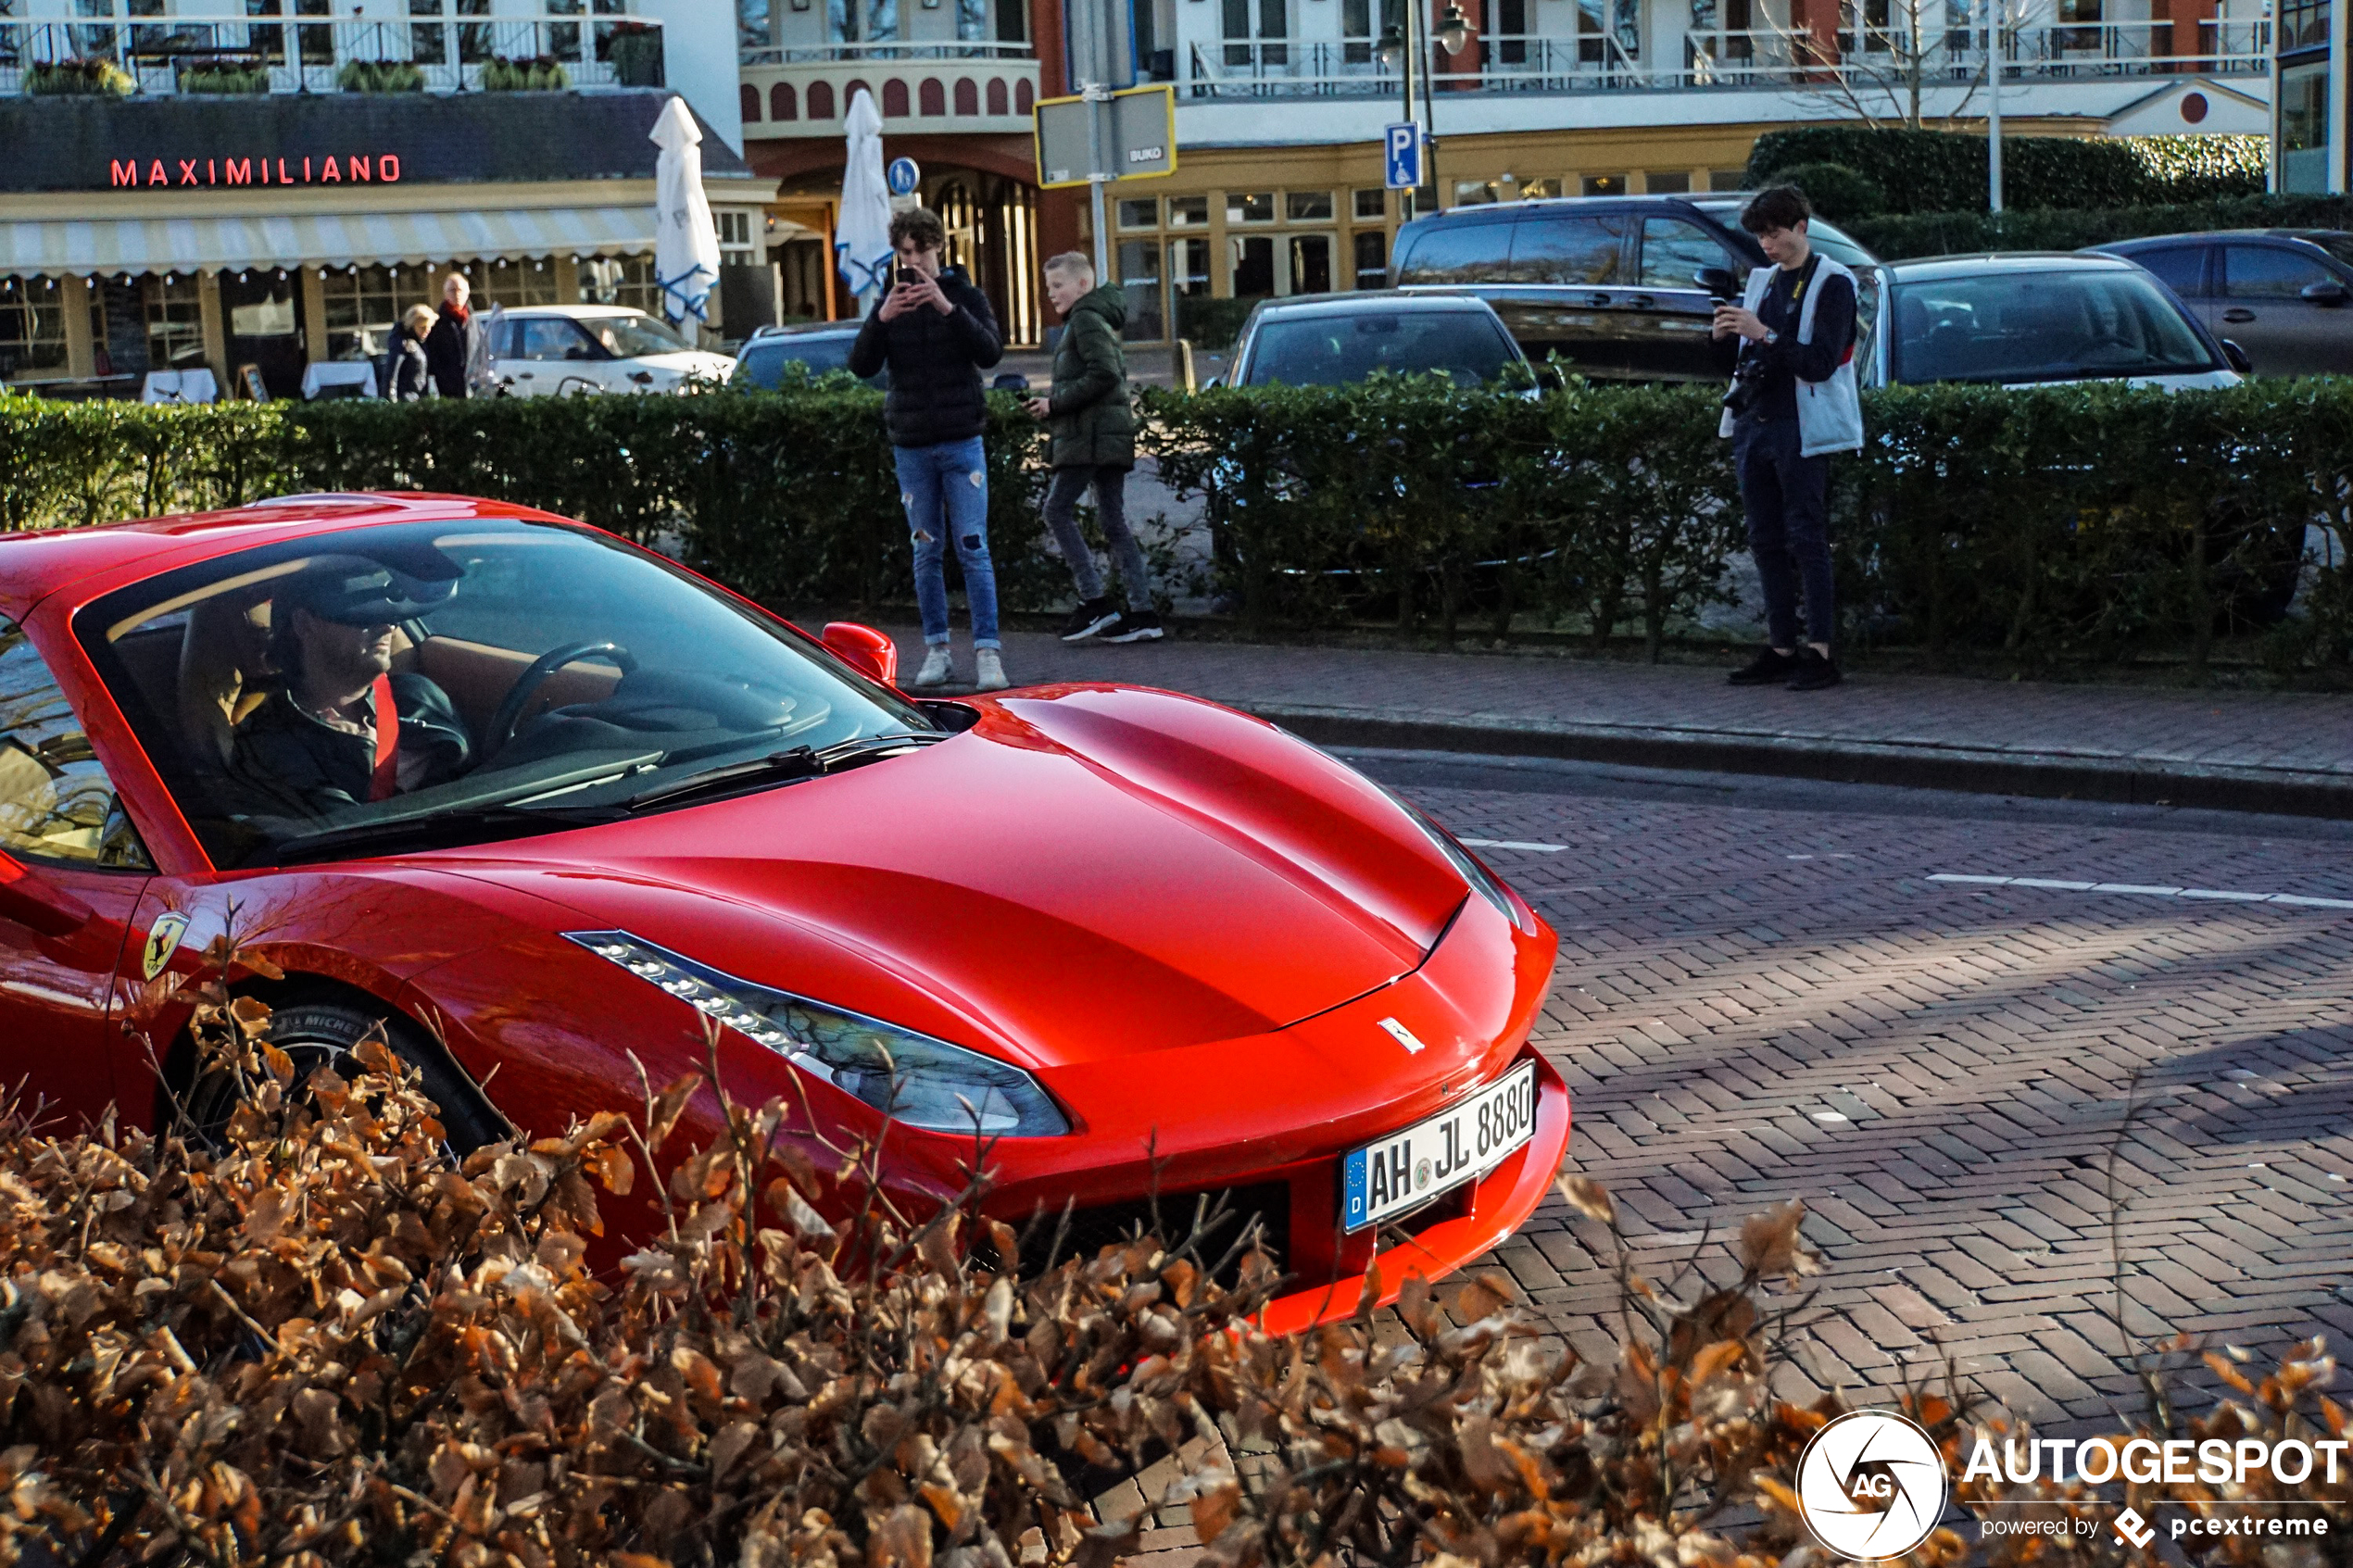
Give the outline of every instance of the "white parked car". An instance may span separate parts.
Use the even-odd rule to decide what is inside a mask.
[[[576,305],[508,308],[491,322],[490,355],[494,370],[513,395],[677,391],[689,380],[724,385],[735,372],[736,361],[728,356],[698,350],[667,323],[632,307]]]

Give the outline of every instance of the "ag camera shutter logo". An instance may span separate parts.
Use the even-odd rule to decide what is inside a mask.
[[[1944,1512],[1950,1489],[1941,1451],[1920,1426],[1895,1411],[1852,1411],[1829,1423],[1809,1440],[1798,1461],[1795,1490],[1803,1521],[1820,1546],[1843,1558],[1857,1562],[1903,1556],[1925,1540]]]

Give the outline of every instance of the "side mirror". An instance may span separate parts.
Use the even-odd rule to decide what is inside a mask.
[[[1743,295],[1743,286],[1729,269],[1718,267],[1701,269],[1693,276],[1694,284],[1711,296],[1737,300]]]
[[[824,646],[853,669],[882,684],[895,686],[899,655],[894,641],[881,631],[856,622],[836,621],[824,625],[820,639]]]
[[[1535,367],[1536,385],[1548,391],[1565,390],[1567,383],[1566,375],[1556,364],[1545,363]]]
[[[1225,384],[1225,376],[1221,373],[1210,377],[1205,381],[1200,383],[1202,390],[1215,389]]]
[[[2226,362],[2233,370],[2242,374],[2252,374],[2254,368],[2250,358],[2239,344],[2232,340],[2222,339],[2221,345]]]
[[[9,920],[44,936],[62,937],[78,931],[94,917],[92,909],[28,866],[0,853],[0,919]]]
[[[1025,394],[1031,390],[1030,380],[1025,375],[1015,371],[998,374],[991,382],[991,390]]]
[[[2343,307],[2353,295],[2343,283],[2334,280],[2323,280],[2306,285],[2300,292],[2301,297],[2307,301],[2328,307]]]

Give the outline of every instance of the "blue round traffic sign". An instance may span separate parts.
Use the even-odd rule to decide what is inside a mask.
[[[920,169],[912,158],[901,157],[893,159],[887,167],[887,181],[889,191],[896,195],[905,196],[914,193],[920,182]]]

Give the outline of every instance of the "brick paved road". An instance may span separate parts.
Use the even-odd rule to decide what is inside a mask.
[[[2011,808],[1999,801],[1721,779],[1632,790],[1565,764],[1477,767],[1366,759],[1464,836],[1566,845],[1559,852],[1487,852],[1561,933],[1563,956],[1539,1038],[1575,1094],[1570,1166],[1612,1188],[1643,1264],[1663,1269],[1706,1228],[1798,1196],[1829,1265],[1788,1387],[1887,1388],[1913,1363],[1950,1355],[1980,1389],[2062,1434],[2098,1423],[2112,1397],[2136,1411],[2131,1380],[2118,1371],[2105,1163],[2138,1072],[2140,1105],[2120,1148],[2119,1227],[2133,1332],[2190,1331],[2262,1348],[2321,1330],[2344,1345],[2353,1323],[2353,909],[1930,883],[1940,872],[2353,898],[2353,837],[2345,825],[2205,816],[2206,833],[2146,809]],[[1607,1234],[1554,1201],[1497,1255],[1553,1324],[1582,1345],[1605,1338]]]

